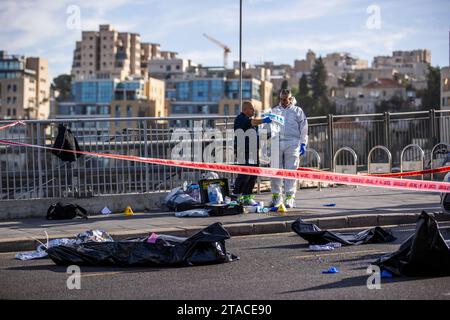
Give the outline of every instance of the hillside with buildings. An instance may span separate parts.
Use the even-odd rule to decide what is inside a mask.
[[[100,25],[98,31],[82,31],[80,40],[75,43],[71,69],[69,94],[61,95],[61,88],[52,85],[48,75],[49,62],[43,57],[31,57],[8,55],[6,51],[0,51],[0,119],[27,119],[103,117],[117,118],[124,117],[159,117],[201,115],[235,115],[239,113],[239,63],[235,62],[232,68],[204,66],[174,52],[161,50],[160,44],[142,42],[139,34],[117,31],[110,25]],[[243,61],[242,98],[253,102],[259,115],[276,103],[277,92],[283,87],[291,87],[308,114],[325,113],[328,109],[316,110],[314,86],[314,71],[320,58],[324,73],[323,80],[324,95],[328,103],[337,114],[359,114],[386,111],[412,111],[422,109],[449,108],[449,80],[448,67],[441,70],[441,105],[423,105],[421,98],[427,90],[428,73],[431,67],[431,52],[426,49],[409,51],[395,51],[389,56],[375,56],[369,67],[369,61],[361,59],[347,52],[334,52],[319,58],[313,50],[308,50],[304,59],[295,60],[292,65],[269,62],[253,65]],[[124,122],[108,128],[94,128],[99,131],[119,131],[125,128]],[[181,120],[175,123],[180,126],[187,123]],[[303,89],[300,83],[303,77]]]

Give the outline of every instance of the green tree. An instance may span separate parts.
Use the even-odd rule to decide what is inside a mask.
[[[327,76],[327,72],[325,66],[321,57],[315,61],[315,64],[311,72],[310,82],[313,95],[312,93],[313,98],[317,99],[321,97],[326,97],[327,89],[326,84]]]
[[[299,81],[299,95],[301,96],[305,96],[309,94],[309,90],[307,76],[304,74],[303,74]]]
[[[71,75],[66,74],[62,74],[54,78],[53,81],[52,85],[51,85],[53,90],[57,90],[59,92],[59,96],[57,98],[58,101],[65,101],[70,100],[71,96],[71,83],[72,79]]]
[[[430,109],[439,109],[440,107],[440,67],[435,67],[429,66],[427,77],[427,89],[424,90],[422,94],[422,108],[427,110]]]
[[[287,80],[283,80],[282,84],[281,85],[281,90],[289,88],[288,87],[288,81]]]
[[[323,116],[329,114],[334,114],[336,109],[335,104],[330,102],[327,95],[328,90],[326,84],[327,76],[327,72],[321,56],[316,61],[310,76],[310,85],[312,93],[311,99],[309,99],[309,95],[307,96],[300,96],[300,101],[304,100],[306,102],[304,106],[305,112],[308,116]]]

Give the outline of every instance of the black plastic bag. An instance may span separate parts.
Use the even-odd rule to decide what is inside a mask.
[[[188,238],[175,237],[166,235],[160,235],[155,243],[146,242],[148,238],[123,240],[123,241],[99,243],[85,243],[77,245],[65,245],[49,248],[47,252],[50,258],[58,265],[77,265],[133,267],[140,266],[172,266],[195,265],[230,262],[239,259],[238,257],[226,252],[225,244],[225,240],[231,237],[225,228],[218,222],[209,226]]]
[[[78,142],[73,134],[70,129],[66,128],[62,123],[58,127],[58,133],[54,143],[53,148],[60,149],[76,151],[81,151]],[[81,154],[75,153],[58,150],[52,150],[51,152],[63,161],[74,162],[83,155]]]
[[[78,216],[82,218],[87,219],[88,217],[87,210],[80,206],[75,204],[66,204],[60,202],[51,205],[48,209],[46,218],[49,220],[57,220],[72,219]]]
[[[310,245],[323,245],[332,242],[337,242],[343,245],[358,245],[372,243],[382,243],[391,242],[396,240],[392,233],[378,226],[373,228],[362,231],[358,233],[337,233],[319,229],[319,227],[312,223],[305,222],[299,217],[291,226],[292,230],[304,239],[309,242]]]
[[[436,220],[423,210],[416,225],[415,233],[402,243],[399,249],[395,252],[381,256],[374,264],[379,266],[381,270],[386,270],[395,275],[414,276],[450,276],[450,250],[443,237],[440,231]]]
[[[205,208],[209,210],[209,216],[217,216],[236,215],[241,214],[245,211],[242,205],[217,204],[207,204],[206,203]]]
[[[173,210],[177,212],[189,210],[193,209],[204,208],[204,205],[189,195],[185,193],[181,187],[173,188],[165,198],[163,203],[171,210]]]

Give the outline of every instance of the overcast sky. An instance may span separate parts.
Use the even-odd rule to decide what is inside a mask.
[[[381,0],[377,1],[355,0],[282,0],[243,0],[243,60],[253,64],[269,61],[292,64],[295,59],[303,59],[307,50],[311,49],[320,55],[338,51],[346,51],[371,62],[374,55],[389,55],[394,50],[430,49],[432,54],[432,65],[448,66],[449,60],[450,0]],[[238,60],[239,30],[239,0],[41,0],[0,0],[0,20],[2,24],[0,31],[0,50],[6,50],[10,53],[30,56],[37,55],[49,59],[51,76],[70,72],[73,51],[76,40],[80,40],[82,30],[98,30],[98,24],[110,23],[119,31],[140,33],[142,41],[160,43],[162,50],[176,51],[184,58],[189,58],[198,63],[217,66],[223,64],[223,54],[221,48],[204,38],[201,34],[206,33],[228,45],[232,50],[229,61]],[[74,10],[80,10],[79,29]]]

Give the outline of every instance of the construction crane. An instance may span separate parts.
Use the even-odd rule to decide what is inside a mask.
[[[203,36],[207,38],[209,40],[223,48],[224,52],[224,68],[226,69],[228,66],[228,55],[231,51],[231,49],[230,48],[219,41],[211,37],[204,33]]]

